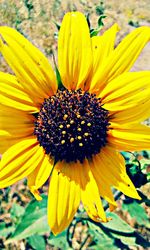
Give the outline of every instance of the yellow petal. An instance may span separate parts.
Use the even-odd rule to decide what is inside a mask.
[[[95,160],[91,159],[93,160],[89,162],[92,173],[99,189],[100,196],[106,200],[110,205],[111,209],[113,208],[114,209],[117,205],[113,197],[113,195],[111,189],[111,183],[108,182],[110,181],[107,181],[105,176],[102,174],[101,169],[103,167],[103,163],[102,165],[99,160],[98,162],[96,157]],[[94,155],[93,158],[95,157]]]
[[[10,108],[0,106],[0,129],[3,130],[7,131],[7,134],[8,132],[10,136],[15,137],[28,136],[33,134],[34,128],[34,119],[32,116],[25,113],[21,111]]]
[[[89,30],[88,25],[86,19],[84,15],[78,12],[70,12],[65,15],[60,28],[58,43],[58,61],[59,69],[63,83],[66,88],[71,89],[84,88],[85,81],[88,75],[92,65],[92,57],[91,42]]]
[[[0,145],[0,155],[4,153],[8,148],[17,143],[21,140],[23,139],[21,138],[16,137],[18,138],[12,138],[8,132],[4,130],[0,130],[0,138],[1,136]]]
[[[22,85],[25,89],[25,91],[35,98],[36,101],[38,97],[38,102],[41,102],[43,98],[47,97],[55,93],[57,89],[56,79],[53,71],[51,66],[48,61],[42,53],[17,31],[11,28],[0,26],[0,34],[2,38],[1,43],[0,50],[6,60],[20,81]]]
[[[28,114],[25,112],[20,111],[16,109],[10,108],[6,106],[0,105],[0,138],[1,136],[0,145],[0,153],[2,153],[8,149],[9,147],[18,142],[26,137],[33,135],[34,129],[34,120],[33,116]]]
[[[115,115],[114,112],[110,112],[110,114],[112,113],[113,115],[111,117],[111,121],[115,122],[121,125],[119,126],[122,126],[122,124],[136,123],[139,123],[145,120],[149,117],[150,117],[150,100],[147,101],[140,104],[140,109],[139,106],[129,108],[115,112]]]
[[[17,81],[16,77],[12,75],[1,72],[0,73],[0,103],[4,105],[18,109],[23,111],[34,112],[38,112],[38,110],[35,105],[33,101],[29,96],[29,95],[25,93],[23,88],[22,87]]]
[[[128,72],[121,75],[117,77],[113,80],[108,83],[102,91],[99,96],[100,97],[102,98],[103,102],[103,103],[112,102],[118,101],[135,94],[141,92],[146,89],[150,89],[150,73],[149,71],[146,71],[142,72]],[[143,97],[144,99],[144,94]]]
[[[99,36],[95,36],[91,38],[92,42],[93,61],[93,66],[87,81],[89,83],[88,85],[90,86],[93,77],[96,77],[97,74],[99,74],[99,71],[105,62],[105,61],[110,55],[114,49],[116,34],[119,30],[119,28],[117,24],[114,24],[113,26],[106,31],[105,31],[103,35]]]
[[[102,98],[102,103],[104,104],[104,108],[108,110],[109,110],[110,116],[111,114],[114,120],[115,118],[115,114],[120,111],[128,110],[128,112],[130,108],[131,112],[134,112],[134,108],[139,107],[143,110],[144,109],[145,111],[145,104],[147,107],[147,102],[149,102],[150,92],[150,72],[130,72],[122,74],[115,79],[110,82],[103,90],[100,95]],[[149,114],[149,109],[147,112],[147,118]]]
[[[148,89],[142,90],[141,93],[136,93],[121,100],[116,100],[111,102],[105,103],[103,107],[107,110],[109,110],[109,113],[112,114],[116,113],[118,111],[130,109],[132,108],[132,112],[131,110],[132,113],[135,106],[135,109],[138,105],[138,107],[142,106],[143,107],[148,104],[146,103],[149,101],[150,93],[150,88]],[[115,115],[114,116],[115,118]]]
[[[43,186],[43,185],[47,180],[48,179],[53,168],[54,162],[50,157],[49,155],[43,154],[43,158],[40,165],[27,177],[28,181],[28,185],[30,190],[37,200],[41,200],[42,199],[38,191],[39,188]]]
[[[109,146],[107,146],[101,150],[101,152],[94,157],[93,160],[96,168],[97,166],[97,171],[100,171],[101,176],[103,176],[103,180],[105,180],[106,186],[112,186],[124,193],[124,194],[128,196],[136,199],[140,199],[140,198],[133,184],[130,179],[126,173],[125,161],[121,154]]]
[[[112,145],[118,149],[121,150],[128,150],[134,151],[150,149],[150,127],[140,124],[134,124],[136,123],[130,124],[130,123],[123,126],[122,124],[121,129],[119,125],[118,127],[114,126],[113,128],[108,131],[108,140],[110,143]]]
[[[121,124],[137,122],[140,122],[144,120],[150,116],[150,110],[149,108],[150,102],[149,98],[150,94],[150,72],[147,71],[143,72],[128,72],[121,75],[109,82],[101,92],[99,96],[100,97],[102,98],[102,102],[105,106],[102,106],[108,110],[111,117],[111,121],[114,122]]]
[[[49,192],[48,199],[48,220],[50,227],[52,231],[55,235],[59,233],[65,229],[70,223],[71,222],[78,207],[80,202],[80,188],[77,180],[78,172],[77,174],[78,168],[74,166],[76,165],[74,164],[69,164],[61,162],[57,163],[53,171],[52,176],[50,182]]]
[[[146,44],[150,39],[150,28],[148,27],[140,27],[131,32],[130,34],[126,36],[113,52],[111,54],[98,72],[92,79],[90,91],[99,94],[101,91],[107,84],[109,82],[116,77],[121,74],[130,70],[134,63],[137,58]]]
[[[100,197],[99,190],[97,185],[90,168],[89,164],[87,160],[85,160],[83,164],[78,165],[78,170],[80,174],[81,195],[81,200],[88,214],[94,221],[98,221],[99,222],[101,221],[106,222],[107,220],[102,204]]]
[[[22,179],[26,177],[40,164],[43,157],[43,148],[38,145],[36,138],[28,138],[30,139],[25,139],[19,142],[8,149],[2,156],[2,158],[0,164],[0,188],[8,187],[9,186]]]

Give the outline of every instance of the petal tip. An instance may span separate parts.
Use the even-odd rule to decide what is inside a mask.
[[[41,197],[39,192],[35,186],[30,186],[29,188],[31,193],[33,194],[36,200],[41,201],[42,199],[42,197]]]

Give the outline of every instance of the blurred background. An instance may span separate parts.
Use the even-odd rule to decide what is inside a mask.
[[[150,249],[150,224],[149,220],[150,210],[150,187],[149,183],[150,177],[150,151],[144,151],[142,152],[135,152],[135,154],[123,153],[127,163],[127,171],[142,196],[142,202],[134,201],[115,191],[115,195],[118,200],[118,207],[114,213],[110,213],[113,220],[109,225],[97,225],[87,220],[81,205],[74,220],[68,229],[56,237],[52,235],[47,224],[46,212],[47,194],[47,185],[40,191],[43,192],[43,202],[36,202],[30,193],[26,185],[26,180],[21,181],[12,187],[0,190],[0,249],[35,250],[62,249],[89,249],[104,250],[110,248],[115,250],[120,249],[136,249],[141,250],[146,249]],[[116,40],[116,46],[124,36],[137,27],[145,25],[150,27],[150,0],[144,0],[140,1],[132,0],[123,0],[119,2],[115,0],[100,1],[80,0],[73,1],[49,0],[0,0],[0,25],[6,25],[15,28],[25,36],[45,54],[53,65],[52,54],[53,51],[57,59],[57,43],[58,31],[57,27],[61,22],[64,15],[67,11],[74,10],[78,10],[89,16],[92,28],[97,28],[97,23],[100,16],[107,16],[103,20],[104,26],[101,32],[103,32],[114,23],[117,22],[121,28]],[[132,71],[150,70],[150,43],[144,49],[134,66]],[[4,72],[8,72],[12,73],[11,70],[0,55],[0,70]],[[104,201],[104,205],[106,212],[108,207]]]

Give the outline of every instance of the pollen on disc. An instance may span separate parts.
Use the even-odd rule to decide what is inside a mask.
[[[75,90],[68,90],[58,90],[56,94],[48,98],[44,101],[35,123],[34,133],[37,137],[40,144],[44,149],[46,154],[47,154],[54,158],[55,162],[59,161],[74,162],[78,161],[82,162],[86,159],[90,159],[94,155],[100,152],[101,148],[105,146],[107,142],[107,132],[109,123],[108,116],[108,111],[102,107],[100,98],[96,98],[95,94],[91,94],[87,91],[82,91],[81,89]]]

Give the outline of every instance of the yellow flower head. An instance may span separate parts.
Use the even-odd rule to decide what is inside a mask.
[[[48,203],[48,220],[52,231],[56,234],[65,229],[72,220],[81,201],[89,216],[96,221],[106,222],[107,218],[103,209],[100,197],[106,199],[109,204],[111,210],[117,207],[110,187],[114,187],[129,196],[140,200],[140,198],[134,186],[126,173],[125,162],[119,151],[124,150],[137,150],[150,149],[150,128],[140,123],[150,115],[150,72],[128,72],[143,48],[150,38],[150,27],[141,27],[134,30],[122,40],[118,46],[114,49],[115,36],[119,29],[116,23],[100,36],[91,38],[88,25],[85,16],[78,12],[70,12],[65,15],[60,29],[58,43],[58,68],[64,88],[58,88],[56,77],[50,64],[43,54],[26,39],[14,29],[7,27],[0,27],[0,50],[3,56],[16,75],[0,73],[0,151],[3,155],[0,164],[0,189],[9,186],[27,176],[29,188],[37,200],[41,199],[38,189],[42,186],[51,175],[49,188]]]

